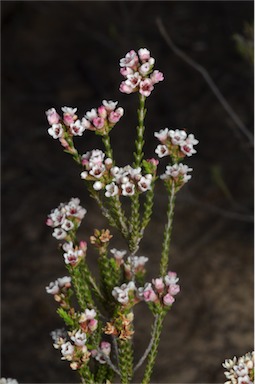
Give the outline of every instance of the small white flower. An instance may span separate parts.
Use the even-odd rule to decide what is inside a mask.
[[[155,151],[155,153],[159,156],[157,157],[162,158],[168,155],[169,155],[169,151],[167,147],[165,146],[167,145],[158,145]]]
[[[188,144],[187,142],[184,142],[181,146],[180,148],[183,153],[187,156],[189,157],[196,153],[197,151],[194,149],[192,144]]]
[[[67,107],[63,107],[61,108],[63,112],[69,114],[73,116],[73,114],[74,116],[77,110],[77,108]]]
[[[85,128],[83,129],[87,129],[91,128],[91,124],[89,120],[87,119],[85,118],[87,117],[83,117],[81,121],[81,125]]]
[[[75,122],[70,124],[70,129],[71,133],[75,136],[82,136],[82,135],[85,130],[84,124],[83,126],[80,121],[81,120],[76,120]]]
[[[58,124],[54,124],[48,129],[48,133],[55,139],[62,137],[63,133],[64,132],[61,124],[59,122]]]
[[[125,196],[130,196],[134,195],[135,191],[135,185],[133,183],[129,182],[126,183],[121,185],[122,193]]]
[[[89,172],[89,174],[93,176],[93,177],[100,178],[101,178],[103,174],[105,171],[105,166],[103,164],[97,165],[97,164],[92,167],[92,168]]]
[[[112,111],[115,109],[118,103],[118,101],[115,102],[110,100],[110,101],[103,100],[102,103],[104,105],[107,110]]]
[[[69,276],[65,276],[61,278],[58,278],[57,281],[60,288],[64,287],[66,284],[70,284],[71,282],[71,277]]]
[[[125,256],[127,252],[126,250],[118,250],[114,248],[110,250],[110,251],[113,255],[115,259],[119,260],[123,259],[124,255]]]
[[[147,75],[151,68],[151,64],[150,66],[149,62],[145,62],[147,63],[142,64],[140,68],[139,67],[139,71],[143,76]]]
[[[159,132],[155,132],[154,135],[154,136],[158,138],[158,140],[162,142],[166,141],[168,137],[169,129],[167,128],[163,129],[162,128]]]
[[[148,49],[144,48],[140,48],[138,51],[139,58],[142,60],[149,60],[150,56],[150,51]]]
[[[57,280],[54,282],[50,282],[48,286],[45,288],[47,293],[54,295],[59,293],[59,284]]]
[[[83,252],[80,250],[77,251],[73,250],[69,250],[69,251],[63,254],[65,263],[67,264],[74,265],[78,263],[79,259],[79,257],[83,256]]]
[[[105,190],[106,188],[105,195],[107,197],[112,197],[118,195],[119,189],[117,185],[113,182],[111,183],[107,185],[106,184]]]
[[[64,229],[60,228],[55,228],[53,232],[52,236],[59,240],[62,239],[64,239],[65,238],[67,234],[65,230],[64,232]]]
[[[72,221],[66,219],[63,223],[61,227],[66,231],[70,231],[71,230],[74,228],[74,225]]]
[[[187,143],[193,145],[195,145],[199,143],[200,142],[196,139],[195,138],[193,134],[189,134],[186,140]]]
[[[144,192],[150,189],[151,187],[151,178],[144,176],[142,176],[138,183],[138,186],[141,192]]]
[[[134,89],[135,88],[138,86],[142,78],[141,77],[139,73],[137,72],[133,73],[135,74],[127,75],[126,85],[127,84],[129,86]]]
[[[80,346],[84,346],[87,340],[86,334],[84,333],[80,330],[78,330],[75,334],[75,335],[71,337],[72,342],[73,341],[75,345]]]
[[[85,117],[87,119],[90,121],[91,121],[95,118],[98,117],[97,112],[98,111],[94,108],[92,109],[91,110],[91,111],[86,112]]]
[[[84,313],[86,318],[86,320],[91,320],[95,318],[96,316],[96,311],[94,309],[90,309],[86,308]]]
[[[175,130],[169,130],[168,136],[171,138],[171,141],[173,145],[182,145],[185,140],[187,137],[186,131],[177,129]]]
[[[74,352],[74,347],[69,341],[67,342],[63,344],[62,344],[61,348],[61,352],[64,358],[68,360],[71,360],[73,352]]]

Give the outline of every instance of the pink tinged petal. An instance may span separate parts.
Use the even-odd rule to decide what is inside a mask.
[[[99,129],[103,128],[105,123],[105,119],[101,117],[97,117],[92,120],[93,124],[95,127],[95,128]]]
[[[168,306],[172,305],[175,300],[173,296],[172,297],[169,293],[167,294],[163,297],[163,303]]]
[[[68,126],[70,126],[73,122],[74,124],[75,119],[75,116],[67,113],[64,113],[63,118],[64,124]]]
[[[140,87],[139,92],[146,97],[148,97],[151,93],[154,88],[154,87],[150,79],[146,79],[142,81],[141,81],[139,85]]]
[[[143,296],[145,301],[148,302],[152,302],[156,301],[158,297],[157,296],[153,289],[146,289],[145,291],[144,289]]]
[[[55,108],[52,108],[50,109],[45,112],[47,117],[47,119],[50,125],[57,124],[59,123],[60,117],[56,111]]]
[[[123,67],[131,67],[131,68],[135,67],[138,63],[139,60],[137,55],[135,51],[133,50],[132,50],[126,54],[125,58],[122,58],[120,61],[120,66]]]
[[[82,136],[83,132],[85,131],[85,127],[81,124],[80,120],[76,120],[75,123],[71,123],[70,125],[70,129],[71,133],[75,136]]]
[[[125,77],[129,76],[127,75],[132,75],[134,72],[131,68],[127,67],[123,67],[120,69],[120,73]]]
[[[142,78],[141,77],[137,71],[136,73],[127,76],[127,79],[125,83],[129,86],[134,89],[138,86]]]
[[[90,129],[91,128],[91,124],[89,120],[87,120],[84,116],[81,121],[81,125],[86,129]]]
[[[85,114],[85,118],[89,120],[90,121],[91,121],[95,118],[98,117],[97,112],[98,111],[94,108],[95,109],[91,109],[91,111],[89,111]]]
[[[114,124],[118,122],[122,116],[123,114],[123,108],[118,108],[118,110],[114,111],[111,112],[108,118],[110,123],[113,123]]]
[[[104,105],[103,105],[99,107],[97,111],[99,116],[100,117],[105,119],[107,116],[107,110]]]
[[[88,329],[89,327],[90,331],[94,332],[92,331],[96,330],[97,326],[98,326],[98,322],[97,319],[92,319],[88,321]]]
[[[168,293],[173,296],[179,293],[180,291],[180,286],[177,284],[170,284],[168,288]]]
[[[119,90],[123,93],[130,94],[133,92],[133,88],[124,81],[120,84],[120,86]]]
[[[158,292],[162,292],[164,289],[165,285],[162,278],[157,278],[152,281],[155,287],[155,288]]]
[[[150,76],[150,78],[153,84],[155,84],[159,82],[164,80],[164,78],[163,73],[157,70],[155,70]]]

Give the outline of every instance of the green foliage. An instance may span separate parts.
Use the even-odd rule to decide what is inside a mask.
[[[57,310],[58,315],[63,319],[67,327],[74,328],[75,326],[75,322],[70,314],[61,307],[60,306]]]

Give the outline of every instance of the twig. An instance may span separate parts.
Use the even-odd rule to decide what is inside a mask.
[[[155,336],[156,322],[157,324],[158,319],[158,315],[156,315],[154,322],[154,332],[152,336],[148,346],[143,355],[140,359],[136,366],[134,368],[134,372],[141,366],[147,357],[151,349],[154,342]]]
[[[161,18],[157,18],[156,23],[162,36],[165,40],[170,49],[172,49],[175,54],[181,58],[192,67],[196,70],[201,73],[210,88],[224,108],[228,113],[233,121],[239,129],[248,140],[252,148],[254,144],[254,139],[251,133],[238,116],[229,104],[216,85],[210,76],[206,69],[192,59],[185,53],[176,46],[171,39],[164,26]]]
[[[121,375],[119,370],[115,366],[112,362],[109,356],[108,356],[99,349],[97,351],[102,357],[103,355],[103,357],[108,365],[109,365],[112,370],[120,376]]]

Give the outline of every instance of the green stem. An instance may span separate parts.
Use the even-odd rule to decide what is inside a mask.
[[[148,384],[150,381],[150,379],[157,355],[158,348],[160,340],[160,337],[163,326],[163,321],[165,316],[165,312],[162,310],[159,314],[157,320],[154,324],[152,332],[152,337],[154,341],[152,345],[152,347],[148,356],[147,364],[145,370],[144,376],[142,381],[141,384]]]
[[[130,227],[129,231],[130,233],[129,248],[131,253],[133,254],[137,251],[139,247],[139,243],[141,239],[140,234],[140,213],[139,211],[140,209],[139,194],[137,193],[131,197],[131,212]]]
[[[163,243],[162,248],[162,253],[160,265],[160,276],[162,276],[166,275],[168,266],[169,256],[170,243],[172,230],[173,216],[174,212],[175,198],[175,185],[173,182],[171,186],[168,190],[169,195],[167,213],[167,223],[165,227]]]
[[[105,147],[106,156],[111,159],[113,159],[113,154],[110,142],[110,138],[109,134],[106,134],[102,136],[102,140]]]
[[[145,113],[146,115],[145,103],[146,97],[140,94],[139,95],[139,102],[140,102],[138,111],[138,119],[137,134],[137,138],[135,142],[136,147],[136,151],[134,154],[135,159],[134,166],[136,168],[140,166],[142,162],[143,157],[144,135],[145,126],[144,125]]]
[[[79,369],[79,373],[81,377],[82,381],[82,384],[95,384],[95,381],[94,376],[91,372],[88,366],[89,365],[84,365],[83,367]]]
[[[143,237],[144,231],[150,221],[152,213],[154,201],[153,202],[154,197],[154,193],[155,181],[151,184],[151,188],[146,194],[146,199],[144,205],[144,212],[142,221],[141,225],[140,234],[141,238]]]

